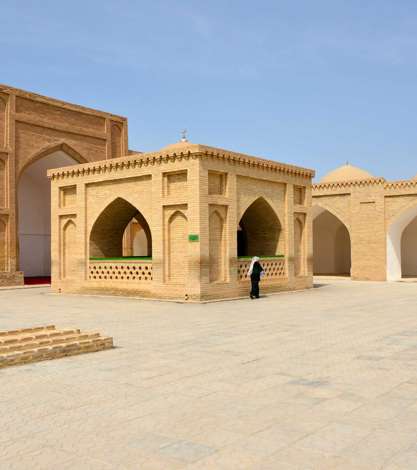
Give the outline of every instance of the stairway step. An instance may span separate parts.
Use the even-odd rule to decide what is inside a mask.
[[[108,349],[113,347],[113,339],[110,337],[103,337],[99,336],[93,338],[76,341],[72,341],[68,343],[58,344],[21,351],[0,354],[0,368],[13,365],[23,364],[74,355]]]
[[[29,333],[34,333],[41,332],[45,330],[49,330],[48,331],[56,329],[55,325],[47,325],[49,326],[45,326],[37,327],[20,329],[7,331],[0,331],[0,337],[6,336],[19,335]]]
[[[21,351],[30,350],[47,346],[49,345],[62,344],[89,339],[94,339],[100,337],[100,333],[96,332],[85,332],[83,333],[78,333],[53,337],[49,337],[41,338],[37,337],[32,340],[19,342],[10,344],[0,345],[0,354]]]
[[[21,343],[62,336],[73,334],[79,334],[81,330],[77,329],[57,330],[53,329],[55,330],[50,330],[38,332],[35,332],[32,334],[25,333],[21,334],[12,334],[11,337],[7,336],[0,337],[0,347],[17,343]]]

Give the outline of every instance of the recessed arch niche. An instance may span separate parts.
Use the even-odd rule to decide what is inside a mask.
[[[295,276],[300,276],[305,274],[305,268],[306,270],[305,261],[305,239],[304,235],[305,229],[305,214],[300,214],[295,217],[294,224],[294,272]]]
[[[167,225],[167,281],[178,284],[184,284],[187,277],[187,252],[188,244],[187,240],[188,222],[186,215],[182,211],[177,210],[169,217]]]
[[[218,209],[212,209],[209,216],[209,276],[210,282],[217,282],[224,281],[226,276],[225,261],[226,261],[225,250],[225,227],[224,218]]]
[[[351,268],[351,243],[349,231],[344,223],[332,213],[326,209],[315,206],[316,216],[313,221],[313,245],[314,260],[313,273],[319,275],[337,275],[350,276]]]
[[[0,220],[0,272],[3,271],[7,271],[7,225],[5,221],[1,219]]]
[[[61,271],[61,275],[62,279],[67,279],[75,277],[76,269],[75,258],[77,245],[76,238],[76,224],[72,219],[68,219],[70,220],[65,221],[62,230],[61,240],[62,240],[61,254],[62,264]]]

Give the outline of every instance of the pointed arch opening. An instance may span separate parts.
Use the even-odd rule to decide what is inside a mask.
[[[387,236],[387,280],[394,281],[402,280],[402,278],[417,277],[417,205],[414,205],[401,213],[391,224],[388,229]]]
[[[51,239],[51,204],[50,183],[47,177],[47,170],[55,168],[63,167],[86,162],[80,155],[65,144],[48,146],[30,158],[28,164],[24,166],[19,176],[17,189],[18,217],[19,270],[23,272],[27,282],[33,282],[33,278],[37,278],[37,282],[48,282],[51,270],[51,254],[50,249]]]
[[[313,221],[313,246],[314,260],[313,271],[315,275],[327,275],[350,276],[351,268],[351,243],[349,231],[344,223],[328,210],[317,206],[316,215]]]
[[[274,256],[283,254],[283,241],[281,235],[282,227],[279,218],[269,203],[261,196],[251,204],[246,210],[239,222],[237,236],[237,257],[254,256]]]
[[[90,236],[89,251],[90,258],[112,258],[135,257],[152,257],[152,240],[151,231],[148,223],[143,215],[138,209],[123,198],[117,198],[105,208],[96,220],[91,230]],[[132,230],[133,224],[137,224],[138,232],[143,232],[142,236],[147,240],[140,245],[141,254],[135,254],[134,246],[127,247],[127,235],[126,230]],[[128,249],[131,250],[129,255]]]

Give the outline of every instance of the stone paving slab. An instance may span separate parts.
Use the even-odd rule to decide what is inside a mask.
[[[57,324],[66,329],[98,330],[114,339],[117,348],[90,355],[77,356],[0,370],[0,470],[55,469],[226,470],[337,470],[417,470],[417,283],[371,283],[320,279],[320,287],[307,291],[268,296],[255,301],[249,299],[198,305],[143,301],[132,299],[79,296],[51,295],[48,287],[0,291],[0,325],[2,330],[15,330],[29,326]]]

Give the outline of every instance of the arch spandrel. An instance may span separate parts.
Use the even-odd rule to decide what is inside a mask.
[[[95,223],[98,218],[115,200],[119,199],[124,201],[135,208],[137,208],[138,212],[142,215],[149,225],[152,225],[152,217],[151,206],[147,201],[142,199],[137,202],[135,197],[129,197],[125,194],[116,194],[112,193],[106,197],[101,197],[98,201],[94,199],[94,207],[91,203],[87,205],[90,207],[87,224],[87,229],[89,233],[90,233]]]
[[[148,238],[148,250],[152,251],[152,239],[151,230],[148,221],[142,212],[135,206],[125,199],[120,197],[115,197],[112,201],[104,207],[95,219],[90,221],[92,226],[89,232],[90,257],[119,257],[123,256],[123,237],[126,227],[134,217],[145,231]]]
[[[33,153],[23,160],[20,157],[19,160],[18,179],[25,170],[31,165],[41,159],[49,156],[57,152],[63,152],[74,160],[74,165],[77,164],[87,163],[89,161],[71,145],[70,145],[65,142],[59,142],[44,146]]]
[[[278,254],[284,254],[285,250],[285,242],[282,233],[282,222],[273,208],[264,197],[258,197],[248,206],[240,218],[238,224],[238,237],[237,256],[274,256]]]
[[[87,230],[90,231],[95,221],[99,216],[115,199],[119,198],[124,200],[133,206],[139,208],[141,213],[151,226],[152,224],[152,187],[151,189],[152,180],[150,175],[132,178],[128,183],[124,179],[119,180],[105,181],[98,186],[89,184],[86,188],[86,203],[88,216],[87,225]]]
[[[262,195],[254,197],[247,198],[244,203],[239,209],[238,214],[238,220],[240,220],[248,209],[254,204],[258,201],[263,200],[271,209],[280,222],[282,227],[281,221],[284,220],[284,208],[281,210],[277,210],[277,208],[270,199],[266,196]]]
[[[350,235],[351,231],[351,227],[350,220],[351,222],[350,207],[340,207],[340,204],[332,204],[332,198],[329,198],[329,200],[322,200],[322,198],[319,200],[313,198],[313,203],[311,209],[312,220],[319,216],[323,211],[328,211],[338,219],[347,229]]]
[[[272,181],[265,179],[260,179],[253,177],[238,175],[236,178],[236,192],[237,214],[238,221],[242,217],[247,208],[256,200],[261,197],[272,207],[281,221],[285,221],[286,207],[286,192],[287,188],[286,183],[282,182]]]
[[[409,211],[413,211],[413,209],[417,204],[417,195],[408,195],[400,197],[392,198],[386,198],[385,205],[385,223],[388,232],[391,225],[400,219]]]

